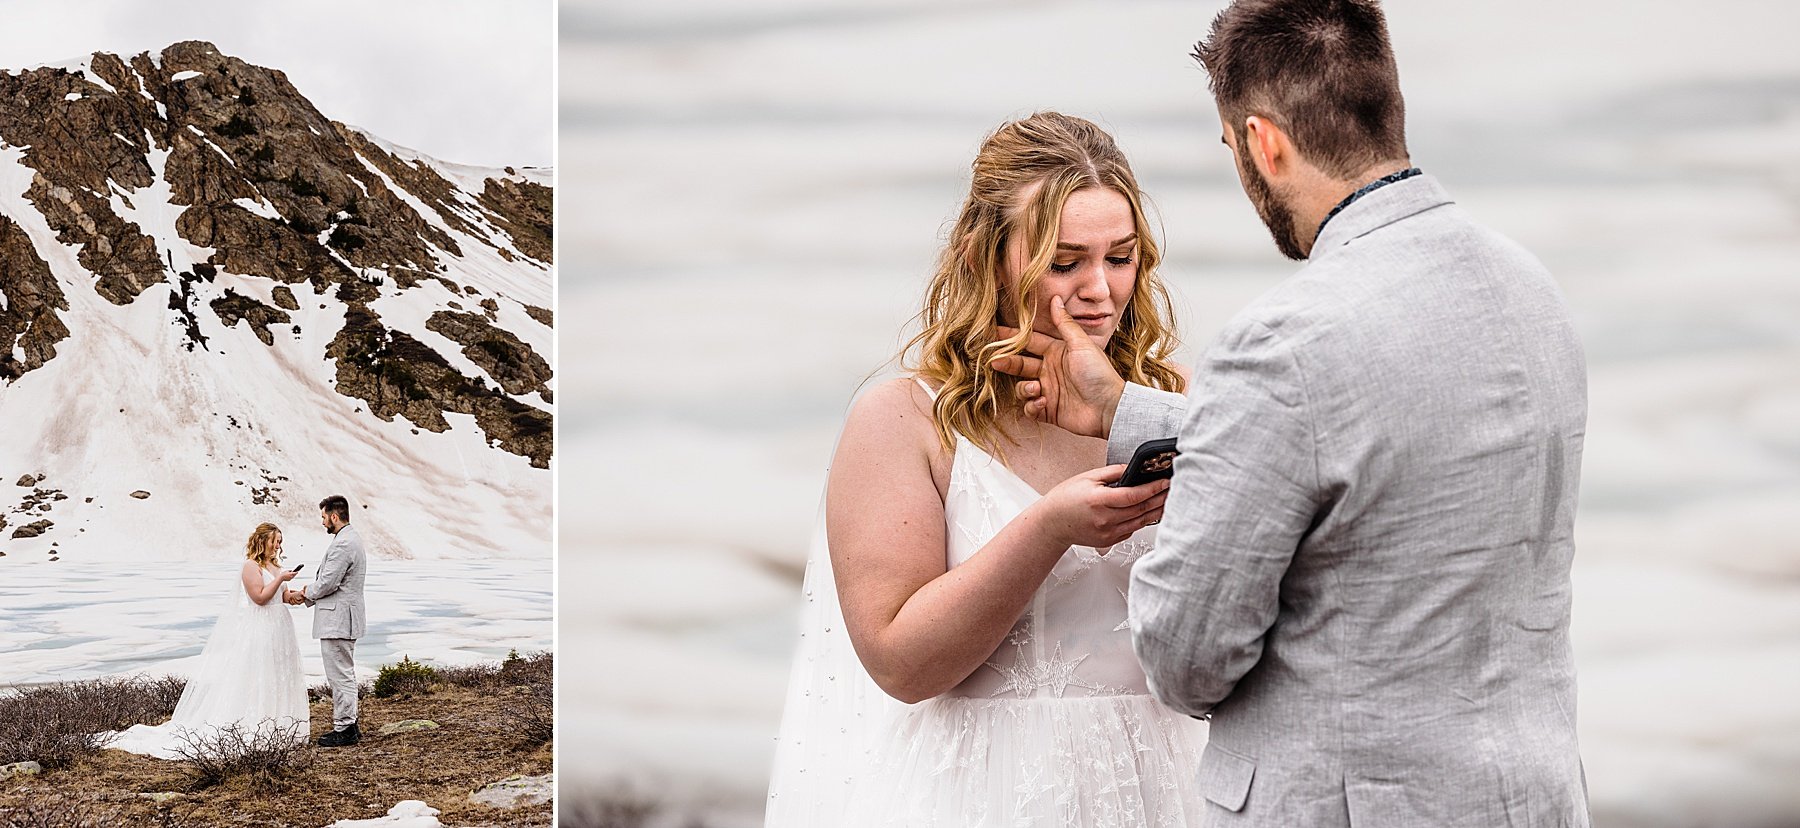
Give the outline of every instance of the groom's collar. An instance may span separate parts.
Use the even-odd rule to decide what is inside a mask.
[[[1436,207],[1454,202],[1436,178],[1423,172],[1368,190],[1358,198],[1343,205],[1341,209],[1327,220],[1314,243],[1309,260],[1316,261],[1336,249],[1379,228]]]

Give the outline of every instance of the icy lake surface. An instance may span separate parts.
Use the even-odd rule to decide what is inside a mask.
[[[1189,363],[1229,316],[1297,268],[1277,255],[1236,182],[1200,72],[1186,56],[1220,2],[988,3],[680,0],[648,6],[575,0],[562,4],[562,319],[593,320],[562,330],[561,641],[593,658],[563,661],[561,775],[567,795],[632,794],[661,803],[671,825],[693,815],[712,825],[757,825],[795,630],[799,574],[834,438],[857,385],[894,352],[965,182],[980,137],[1004,120],[1049,107],[1095,119],[1116,134],[1164,223],[1164,277],[1173,286]],[[1800,252],[1800,4],[1776,0],[1633,2],[1629,15],[1600,0],[1541,0],[1474,4],[1389,0],[1415,163],[1439,177],[1466,210],[1540,256],[1562,284],[1588,347],[1590,412],[1574,574],[1580,729],[1596,824],[1613,828],[1715,825],[1773,828],[1800,822],[1800,534]]]
[[[148,564],[45,562],[8,566],[0,560],[0,687],[132,673],[184,674],[193,666],[238,575],[238,560],[158,562]],[[370,561],[366,579],[367,635],[358,641],[356,660],[359,675],[371,679],[379,666],[406,657],[446,665],[500,660],[513,648],[523,653],[552,648],[552,568],[549,561]],[[291,609],[309,684],[324,682],[318,646],[310,635],[313,609],[297,606]],[[317,567],[317,560],[292,556],[289,563],[308,561],[304,575]]]

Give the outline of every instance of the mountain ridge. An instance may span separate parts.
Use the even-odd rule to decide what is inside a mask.
[[[400,517],[375,531],[377,552],[391,557],[548,554],[553,433],[553,169],[484,168],[441,161],[325,117],[278,70],[251,65],[199,40],[126,57],[103,52],[60,64],[0,72],[0,359],[0,484],[29,477],[18,505],[0,513],[0,554],[62,553],[140,537],[172,499],[195,510],[316,522],[316,499],[334,492]],[[346,473],[359,455],[375,459],[379,469]],[[209,548],[239,531],[201,531]],[[187,554],[158,539],[162,555]]]

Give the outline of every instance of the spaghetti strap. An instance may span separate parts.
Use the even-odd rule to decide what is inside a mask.
[[[938,393],[921,377],[915,375],[914,380],[921,388],[925,390],[929,397],[935,402]]]

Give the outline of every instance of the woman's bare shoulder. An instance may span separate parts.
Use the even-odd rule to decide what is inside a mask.
[[[872,384],[861,393],[853,403],[849,417],[851,423],[861,425],[883,425],[887,427],[904,422],[908,427],[931,429],[933,401],[930,394],[913,376],[900,376]]]
[[[931,394],[912,376],[906,375],[875,383],[865,388],[853,403],[845,424],[841,447],[855,446],[860,450],[874,450],[882,455],[915,454],[932,466],[938,465],[939,441],[933,420],[933,402]]]

